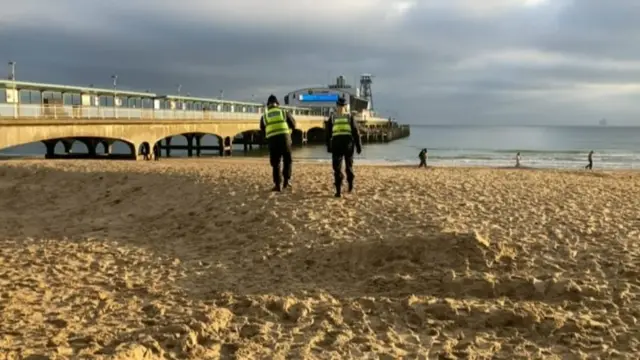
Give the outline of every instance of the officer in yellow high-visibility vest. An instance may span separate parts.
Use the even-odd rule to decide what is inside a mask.
[[[349,114],[346,100],[341,96],[336,103],[336,112],[329,117],[325,124],[327,139],[327,148],[328,152],[332,153],[332,164],[334,172],[334,178],[336,191],[335,196],[341,197],[342,182],[343,178],[342,169],[342,160],[344,159],[346,171],[346,175],[349,193],[353,190],[354,180],[353,163],[354,149],[359,155],[361,152],[361,139],[353,115]]]
[[[290,182],[292,171],[292,157],[291,150],[292,144],[291,133],[296,128],[296,124],[295,120],[291,114],[279,107],[279,103],[275,95],[270,95],[267,102],[267,107],[263,115],[260,120],[260,127],[263,137],[267,139],[270,155],[270,161],[273,172],[274,191],[281,191],[282,178],[284,178],[284,188],[290,187]],[[280,170],[280,165],[281,159],[283,162],[283,172],[281,177]]]

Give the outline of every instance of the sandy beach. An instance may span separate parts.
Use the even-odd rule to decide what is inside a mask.
[[[270,171],[267,160],[183,159],[155,162],[13,160],[0,162],[0,359],[227,359],[636,359],[640,345],[640,173],[496,169],[356,167],[356,192],[334,199],[330,166],[295,163],[293,190],[271,194]]]

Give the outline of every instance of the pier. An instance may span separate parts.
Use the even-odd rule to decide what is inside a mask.
[[[162,95],[149,92],[135,92],[110,89],[0,80],[0,150],[41,141],[46,146],[46,158],[115,158],[140,159],[142,153],[156,150],[157,155],[170,157],[172,150],[186,150],[188,156],[199,156],[205,152],[223,156],[230,156],[233,144],[242,144],[245,152],[264,146],[266,142],[259,130],[259,120],[264,110],[264,104],[208,98]],[[326,118],[318,109],[290,106],[281,107],[292,113],[299,125],[292,135],[294,145],[325,144],[324,122]],[[386,119],[355,114],[364,143],[391,141],[409,135],[409,128]],[[115,142],[122,142],[130,150],[125,154],[117,154],[112,151]],[[71,147],[77,142],[84,144],[88,150],[84,153],[74,154]],[[208,135],[217,137],[217,145],[204,145],[201,140]],[[180,135],[186,139],[186,145],[172,144],[172,139]]]

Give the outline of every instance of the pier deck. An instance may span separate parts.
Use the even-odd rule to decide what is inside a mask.
[[[135,159],[141,158],[141,153],[163,149],[169,157],[171,149],[186,149],[189,155],[199,154],[201,150],[218,149],[221,156],[230,155],[233,143],[242,143],[246,152],[265,143],[259,130],[259,120],[264,110],[263,104],[213,99],[176,96],[162,96],[152,93],[146,93],[0,80],[0,150],[35,142],[43,142],[47,149],[47,157],[82,156],[77,154],[71,154],[71,147],[76,140],[84,143],[88,150],[87,157],[97,157],[97,147],[102,145],[105,157],[109,157],[113,143],[117,141],[125,143],[130,149],[130,158]],[[324,122],[326,118],[316,109],[311,108],[282,106],[296,117],[298,125],[292,136],[296,145],[319,143],[324,140]],[[364,142],[386,142],[409,135],[409,128],[382,118],[370,117],[360,114],[355,116],[361,129]],[[218,138],[219,145],[203,147],[200,143],[204,135],[213,135]],[[188,145],[171,145],[171,139],[176,136],[185,136]],[[56,154],[56,147],[61,142],[64,146],[64,154]]]

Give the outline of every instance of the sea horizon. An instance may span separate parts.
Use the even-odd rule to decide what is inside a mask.
[[[408,125],[412,127],[514,127],[518,128],[543,127],[553,127],[580,128],[584,127],[593,128],[591,127],[600,128],[640,128],[640,124],[635,125],[615,124],[599,125],[601,124],[470,124],[424,124],[402,123],[404,125]]]
[[[583,168],[587,163],[587,155],[590,150],[595,150],[594,167],[604,169],[640,169],[640,126],[590,125],[510,125],[506,126],[482,124],[471,125],[449,124],[443,125],[421,124],[412,126],[410,137],[381,144],[364,144],[362,154],[356,156],[356,164],[418,165],[418,152],[423,148],[427,148],[429,156],[428,163],[435,166],[466,166],[507,167],[515,165],[515,154],[520,152],[522,166],[534,168],[557,168],[574,169]],[[294,149],[294,157],[300,161],[323,162],[330,162],[331,156],[322,145],[310,145]],[[41,143],[34,143],[0,151],[0,156],[6,157],[21,156],[44,156],[45,148]],[[235,145],[233,156],[266,157],[266,150],[243,153],[241,145]],[[202,145],[217,145],[217,137],[208,134],[202,141]],[[115,143],[114,153],[128,153],[128,148],[122,143]],[[83,153],[87,150],[82,143],[76,142],[73,146],[73,152]],[[177,135],[172,142],[176,145],[186,145],[186,138]],[[186,151],[172,150],[172,157],[186,157]],[[202,156],[216,156],[217,151],[202,152]],[[62,154],[62,145],[58,143],[57,152]]]

